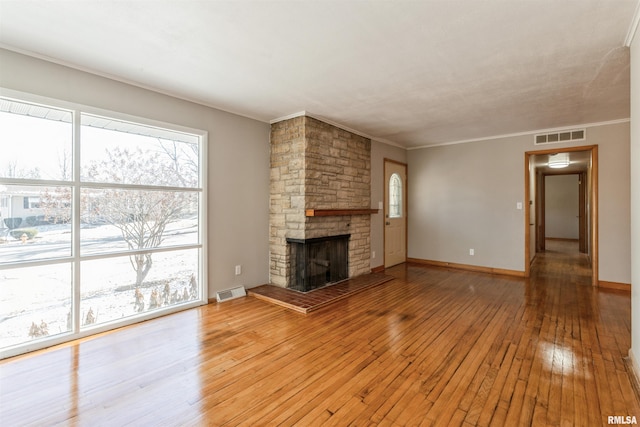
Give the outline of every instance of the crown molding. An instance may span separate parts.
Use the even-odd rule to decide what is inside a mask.
[[[92,68],[81,66],[77,64],[35,52],[19,48],[0,42],[0,49],[10,52],[71,69],[91,75],[96,76],[141,89],[170,97],[176,99],[238,116],[265,123],[266,119],[233,110],[224,108],[202,100],[185,96],[136,81],[128,79],[112,74],[100,71]]]
[[[406,147],[392,141],[377,137],[368,134],[344,125],[340,123],[319,115],[303,110],[299,112],[280,117],[269,121],[270,125],[282,121],[292,119],[297,117],[306,116],[323,122],[338,128],[371,140],[404,149],[406,150]]]
[[[577,128],[586,128],[617,124],[630,122],[630,118],[624,118],[615,120],[567,126],[552,128],[541,129],[515,133],[498,135],[472,139],[471,139],[427,145],[407,148],[408,151],[413,150],[428,148],[477,142],[499,139],[524,136],[573,130]]]
[[[297,117],[306,116],[307,114],[305,110],[287,115],[273,119],[269,121],[269,124],[273,124],[277,123],[281,121],[289,120]]]
[[[55,64],[89,74],[132,86],[177,99],[264,123],[264,119],[208,103],[201,100],[183,96],[135,81],[130,80],[114,75],[85,67],[45,55],[11,46],[0,42],[0,49]],[[271,124],[297,117],[304,116],[311,117],[344,130],[375,141],[406,150],[413,150],[450,145],[529,135],[539,133],[547,133],[568,130],[578,127],[590,127],[629,122],[628,118],[624,119],[586,124],[581,124],[556,128],[536,130],[464,140],[410,147],[382,138],[376,137],[315,114],[303,110],[298,112],[267,121]],[[625,46],[630,46],[640,26],[640,0],[636,8],[632,22],[625,41]]]
[[[341,129],[363,137],[383,143],[401,148],[406,149],[406,147],[392,141],[377,137],[373,136],[355,129],[349,127],[322,116],[314,114],[307,112],[307,116],[324,122],[331,125]]]
[[[640,25],[640,1],[638,1],[629,29],[627,35],[625,39],[624,46],[630,47],[633,41],[638,29]]]

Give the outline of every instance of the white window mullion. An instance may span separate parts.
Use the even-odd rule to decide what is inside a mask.
[[[39,97],[28,94],[11,93],[12,99],[7,99],[1,87],[2,100],[17,108],[0,111],[2,141],[17,139],[14,150],[4,150],[0,160],[0,203],[5,211],[9,210],[13,196],[22,197],[17,213],[10,215],[37,228],[25,241],[11,241],[0,250],[0,270],[14,285],[5,289],[17,315],[0,327],[0,359],[207,303],[207,133],[202,131]],[[142,246],[129,246],[128,224],[149,217],[144,234],[162,230]],[[180,208],[165,210],[175,216],[168,221],[162,215],[162,203],[175,204]],[[113,156],[127,166],[118,168],[119,163],[107,163]],[[136,269],[132,262],[150,266],[145,270]],[[13,163],[13,169],[7,169],[7,159]],[[140,294],[145,304],[138,305]]]
[[[80,312],[81,291],[80,262],[80,227],[81,223],[80,219],[81,211],[81,188],[80,184],[81,168],[80,155],[81,157],[81,128],[80,111],[75,110],[73,120],[73,143],[72,147],[73,181],[72,208],[72,236],[73,276],[72,304],[73,308],[72,313],[72,334],[79,334],[81,325]]]
[[[207,237],[208,233],[208,213],[207,209],[208,203],[208,198],[207,191],[203,191],[207,188],[208,172],[208,134],[206,133],[201,135],[199,149],[199,181],[198,185],[201,190],[199,197],[199,239],[198,243],[201,245],[199,263],[199,271],[200,275],[202,298],[204,302],[208,301],[208,283],[207,279],[208,275],[208,241]]]

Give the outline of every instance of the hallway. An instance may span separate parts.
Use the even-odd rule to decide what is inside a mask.
[[[569,282],[582,285],[591,286],[591,267],[587,254],[580,253],[577,240],[569,240],[547,239],[545,243],[546,250],[542,252],[538,252],[531,269],[531,278],[537,280],[559,280],[563,282]]]

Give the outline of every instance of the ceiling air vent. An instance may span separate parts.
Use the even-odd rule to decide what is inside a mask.
[[[547,144],[568,142],[575,141],[582,141],[586,139],[586,129],[575,129],[573,130],[566,130],[557,132],[542,134],[535,135],[535,140],[534,138],[535,145],[540,145]]]

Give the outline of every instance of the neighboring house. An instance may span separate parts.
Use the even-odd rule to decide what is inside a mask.
[[[64,208],[64,203],[52,201],[48,203],[41,200],[41,192],[33,190],[31,187],[19,186],[11,186],[10,188],[4,187],[0,187],[0,228],[14,228],[58,221],[62,220]],[[11,219],[17,219],[21,220],[15,226],[11,226]]]
[[[8,227],[7,222],[13,218],[19,218],[21,221],[20,226],[24,225],[28,222],[34,222],[30,225],[35,225],[35,221],[44,219],[44,211],[41,207],[39,194],[20,187],[14,187],[10,189],[4,189],[0,194],[0,217],[2,220],[2,227]]]

